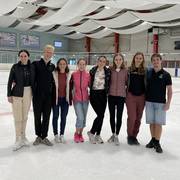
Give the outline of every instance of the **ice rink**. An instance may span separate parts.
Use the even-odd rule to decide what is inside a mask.
[[[32,144],[35,138],[34,129],[34,122],[32,107],[30,112],[27,127],[27,136],[31,144],[30,147],[25,147],[16,152],[11,151],[15,141],[14,124],[12,114],[11,105],[7,102],[6,91],[8,72],[0,72],[0,180],[83,180],[180,180],[180,79],[173,78],[173,97],[170,109],[167,114],[167,125],[164,127],[161,142],[164,153],[160,154],[156,153],[153,149],[146,149],[145,146],[150,139],[149,128],[145,123],[145,117],[143,116],[140,132],[138,138],[141,144],[140,146],[131,146],[127,145],[126,136],[126,121],[127,117],[125,108],[123,116],[123,122],[119,138],[120,140],[120,146],[116,146],[112,144],[108,144],[107,141],[111,134],[108,109],[106,111],[104,122],[101,135],[105,142],[106,143],[96,145],[88,143],[87,132],[91,127],[95,114],[90,105],[89,107],[87,121],[87,125],[84,132],[85,142],[76,145],[73,141],[73,136],[75,128],[75,115],[74,108],[70,106],[67,122],[65,136],[67,143],[65,144],[56,144],[52,147],[48,147],[44,145],[40,145],[35,147]],[[49,139],[53,141],[52,124],[50,120],[49,133]]]

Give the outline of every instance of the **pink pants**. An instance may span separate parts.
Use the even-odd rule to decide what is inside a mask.
[[[141,119],[142,117],[145,104],[145,95],[138,96],[132,95],[129,91],[126,98],[127,113],[128,117],[127,122],[127,132],[128,136],[129,136],[137,137],[137,133],[138,134],[141,122]]]

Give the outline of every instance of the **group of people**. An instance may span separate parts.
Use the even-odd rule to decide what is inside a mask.
[[[139,131],[144,108],[146,105],[146,123],[150,125],[151,139],[146,147],[155,149],[158,154],[163,152],[160,141],[162,130],[162,125],[166,125],[166,111],[169,109],[172,96],[172,82],[170,74],[162,68],[162,58],[160,54],[154,54],[151,56],[152,68],[145,68],[145,59],[143,53],[137,52],[134,56],[130,66],[127,68],[125,64],[123,55],[119,53],[115,54],[113,58],[112,66],[106,67],[107,58],[103,56],[98,57],[96,65],[88,72],[86,69],[86,59],[80,58],[77,62],[77,70],[71,73],[69,69],[67,60],[61,57],[57,62],[57,66],[51,63],[51,59],[54,53],[54,47],[50,45],[45,45],[43,56],[39,61],[30,62],[29,58],[30,54],[27,50],[20,50],[18,54],[19,62],[13,65],[9,75],[7,95],[9,101],[12,105],[14,120],[15,124],[16,140],[13,148],[14,152],[24,146],[29,145],[25,132],[28,115],[32,99],[33,105],[34,119],[36,138],[32,145],[44,144],[52,147],[53,143],[47,139],[51,109],[53,113],[52,120],[54,139],[56,143],[65,143],[64,133],[65,133],[66,122],[69,106],[73,104],[76,116],[76,120],[74,138],[74,143],[79,143],[84,142],[83,130],[86,125],[86,119],[89,101],[96,115],[91,128],[87,133],[89,140],[92,144],[100,144],[104,143],[101,134],[104,116],[107,104],[109,109],[110,119],[110,125],[112,134],[108,140],[109,143],[120,144],[118,136],[121,128],[124,105],[126,104],[127,110],[127,143],[130,145],[140,145],[137,136]],[[60,118],[59,129],[58,126],[59,113]]]

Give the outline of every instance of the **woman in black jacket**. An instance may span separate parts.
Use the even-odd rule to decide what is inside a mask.
[[[88,134],[90,142],[94,144],[98,143],[102,145],[103,141],[100,135],[104,117],[104,115],[107,103],[107,94],[109,89],[110,73],[110,69],[106,67],[107,60],[105,56],[100,56],[98,59],[97,66],[93,67],[90,71],[91,80],[90,87],[90,102],[97,116],[94,121],[91,130],[86,134]]]
[[[26,50],[20,50],[18,54],[19,60],[19,62],[13,65],[10,71],[8,83],[7,88],[7,94],[8,100],[11,104],[12,102],[12,107],[15,125],[16,141],[14,146],[13,149],[15,151],[19,149],[24,146],[28,146],[28,140],[27,140],[25,132],[28,115],[31,103],[34,80],[35,73],[34,68],[29,59],[30,53]]]

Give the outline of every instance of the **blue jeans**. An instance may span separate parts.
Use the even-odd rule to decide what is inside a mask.
[[[58,100],[58,104],[53,107],[53,117],[52,122],[54,135],[58,134],[58,125],[59,111],[61,107],[61,114],[60,129],[60,135],[63,135],[65,130],[66,123],[66,119],[69,107],[69,106],[68,102],[67,102],[65,97],[59,97]]]
[[[166,111],[163,109],[165,104],[164,103],[160,103],[150,102],[146,101],[146,123],[149,124],[154,124],[165,125],[166,123]]]
[[[76,128],[84,128],[86,125],[86,119],[88,107],[89,102],[87,101],[85,102],[78,102],[74,103],[74,107],[77,118],[76,121]]]

